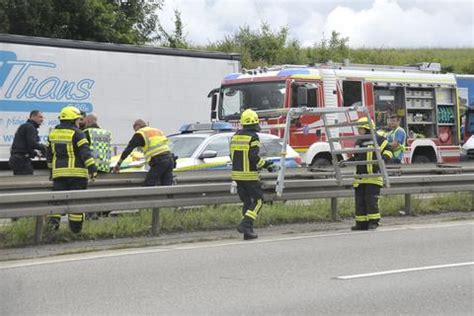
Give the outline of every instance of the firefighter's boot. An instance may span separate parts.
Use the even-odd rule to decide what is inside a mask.
[[[351,227],[351,230],[356,231],[368,230],[369,229],[368,224],[367,222],[357,222],[357,220],[355,225]]]
[[[57,231],[59,228],[60,227],[61,215],[49,215],[51,216],[47,216],[46,223],[47,221],[47,229],[53,231]]]
[[[253,230],[253,221],[252,219],[248,217],[244,217],[240,223],[237,228],[238,232],[244,234],[244,240],[249,240],[258,238],[258,236]]]
[[[369,230],[373,230],[377,229],[379,225],[378,221],[371,221],[373,220],[369,221],[368,228]]]
[[[69,226],[71,231],[76,234],[81,232],[82,230],[84,218],[84,214],[69,214],[68,218],[69,222]]]

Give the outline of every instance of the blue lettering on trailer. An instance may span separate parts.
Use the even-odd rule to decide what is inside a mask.
[[[30,71],[39,69],[46,70],[57,69],[57,65],[51,62],[28,60],[19,60],[14,52],[10,51],[0,51],[0,111],[11,111],[26,112],[36,109],[45,112],[59,112],[61,108],[67,105],[73,105],[86,112],[92,112],[93,108],[92,104],[88,102],[94,86],[95,81],[86,77],[76,82],[52,75],[39,78],[32,75]]]

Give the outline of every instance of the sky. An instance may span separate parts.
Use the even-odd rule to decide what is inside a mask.
[[[376,48],[455,47],[474,47],[474,0],[312,0],[165,0],[163,10],[159,12],[160,23],[170,32],[174,29],[174,10],[180,10],[187,40],[193,44],[203,45],[224,39],[226,35],[236,34],[240,26],[247,25],[253,29],[258,29],[262,22],[268,23],[275,32],[284,26],[289,26],[289,38],[298,40],[304,46],[312,46],[331,34],[332,29],[338,32],[344,37],[349,37],[349,46],[355,48],[363,47]]]

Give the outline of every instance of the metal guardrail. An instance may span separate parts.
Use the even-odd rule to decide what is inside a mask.
[[[55,192],[40,190],[36,191],[7,193],[19,177],[11,178],[1,183],[0,196],[0,218],[36,216],[37,220],[35,238],[37,242],[41,241],[44,215],[61,213],[60,214],[83,212],[111,211],[149,208],[153,209],[152,226],[152,233],[156,235],[159,231],[159,209],[165,207],[176,207],[235,203],[239,202],[238,196],[229,194],[230,180],[228,172],[214,173],[194,173],[178,176],[178,183],[188,181],[187,184],[181,184],[165,187],[137,187],[137,182],[141,184],[144,178],[144,174],[113,175],[105,177],[90,190],[64,191]],[[311,179],[320,175],[296,172],[286,183],[285,190],[280,198],[275,194],[275,175],[266,175],[263,182],[265,201],[313,199],[331,199],[331,215],[333,219],[338,219],[337,206],[337,198],[353,196],[352,179],[342,179],[342,185],[338,185],[335,179]],[[410,194],[469,191],[474,192],[474,173],[469,173],[413,175],[391,178],[391,187],[382,189],[382,195],[397,195],[404,194],[406,203],[410,204]],[[33,184],[29,179],[30,191],[33,187],[44,186],[44,179],[37,181]]]
[[[413,165],[387,165],[387,172],[392,176],[443,174],[455,174],[474,173],[474,164],[470,163],[466,163],[454,165],[450,164],[436,164]],[[33,192],[50,191],[52,187],[52,183],[47,176],[43,175],[37,176],[4,176],[0,177],[0,194],[5,193],[14,193]],[[105,174],[100,174],[97,180],[89,185],[89,189],[133,187],[141,186],[145,178],[145,173],[139,172],[135,173]],[[224,170],[218,170],[214,171],[189,171],[175,172],[175,184],[212,183],[230,182],[230,171]],[[284,177],[289,180],[296,179],[323,179],[334,178],[335,174],[334,170],[330,167],[322,168],[310,168],[287,169],[287,175]],[[354,167],[347,167],[342,174],[344,178],[353,178],[354,172]],[[277,180],[277,174],[261,173],[262,180]]]

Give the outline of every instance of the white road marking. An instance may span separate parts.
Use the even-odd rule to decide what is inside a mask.
[[[412,268],[401,269],[382,271],[378,272],[361,274],[342,276],[338,276],[337,279],[346,280],[361,278],[371,277],[385,275],[410,272],[419,271],[438,269],[458,267],[465,266],[474,265],[474,262],[465,262],[463,263],[458,263],[439,265],[428,266]]]
[[[279,237],[264,239],[260,239],[252,241],[241,241],[243,240],[229,242],[223,241],[215,241],[198,244],[192,243],[183,245],[167,246],[159,246],[142,249],[109,250],[97,252],[83,253],[67,255],[58,255],[53,257],[8,261],[0,262],[0,270],[35,266],[42,265],[101,259],[132,255],[137,255],[164,252],[201,249],[218,247],[237,246],[249,246],[258,244],[320,238],[361,234],[382,233],[398,231],[437,228],[457,227],[458,226],[474,226],[474,221],[464,221],[461,223],[451,223],[432,225],[434,224],[420,225],[408,225],[393,227],[381,228],[377,231],[362,231],[324,234],[315,233],[309,234],[301,234],[297,236],[289,237]]]

